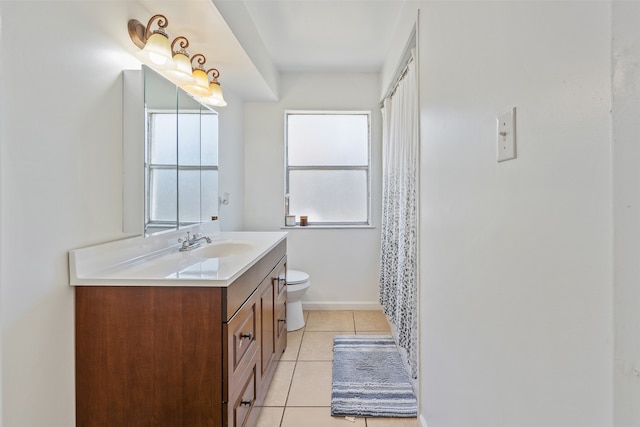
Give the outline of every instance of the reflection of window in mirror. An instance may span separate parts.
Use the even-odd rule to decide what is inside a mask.
[[[147,215],[145,227],[147,234],[175,228],[177,221],[182,226],[200,223],[217,214],[218,160],[217,150],[218,142],[218,114],[198,111],[182,111],[178,114],[165,111],[148,111],[148,133],[145,166],[145,176],[147,192]]]
[[[145,226],[145,230],[152,233],[166,229],[174,229],[177,221],[177,153],[176,146],[177,124],[177,114],[173,112],[148,111],[148,134],[145,161],[145,177],[147,193],[146,203],[147,203]]]
[[[200,221],[207,221],[213,216],[218,216],[218,115],[203,109],[201,113],[201,138],[202,142],[201,149],[201,193],[200,198],[201,204]]]
[[[189,111],[180,105],[178,117],[178,212],[179,226],[185,226],[200,223],[200,202],[201,184],[200,180],[201,170],[200,165],[201,147],[200,135],[201,131],[200,118],[200,110],[194,111]]]

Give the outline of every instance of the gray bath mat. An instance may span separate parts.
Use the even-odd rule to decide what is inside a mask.
[[[334,338],[334,347],[332,381],[331,415],[336,416],[385,417],[417,417],[417,401],[394,341],[392,337],[387,335],[339,335]]]

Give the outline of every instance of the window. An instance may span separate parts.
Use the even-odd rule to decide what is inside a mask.
[[[294,216],[307,215],[309,225],[370,225],[370,219],[370,112],[286,112],[286,153],[285,157],[286,171],[285,191],[289,196],[289,214]]]

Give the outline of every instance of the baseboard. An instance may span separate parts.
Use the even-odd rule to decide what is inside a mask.
[[[349,302],[310,302],[302,301],[303,310],[373,310],[380,310],[382,309],[381,305],[377,302],[359,302],[355,301]]]

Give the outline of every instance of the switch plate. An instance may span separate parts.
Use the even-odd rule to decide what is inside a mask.
[[[514,106],[512,109],[500,115],[497,119],[497,161],[500,162],[517,158],[516,157],[516,124],[515,120],[516,116],[516,109]]]

